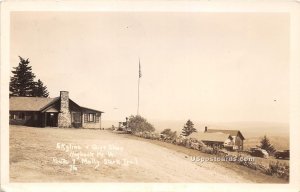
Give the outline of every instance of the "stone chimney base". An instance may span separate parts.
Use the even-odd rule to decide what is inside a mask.
[[[68,128],[71,127],[71,116],[69,106],[69,92],[67,91],[60,91],[60,113],[58,115],[58,127],[64,128]]]
[[[58,127],[63,128],[70,128],[71,126],[71,114],[69,113],[59,113],[58,116]]]

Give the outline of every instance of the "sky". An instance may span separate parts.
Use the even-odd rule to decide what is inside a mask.
[[[61,90],[69,91],[70,98],[82,106],[104,111],[103,120],[123,120],[127,116],[137,114],[138,68],[140,59],[142,76],[140,80],[140,114],[148,119],[180,121],[190,119],[196,121],[225,122],[273,122],[288,123],[289,116],[289,15],[284,13],[216,13],[118,12],[13,12],[11,16],[10,49],[10,62],[11,68],[17,66],[19,61],[18,56],[29,58],[32,69],[36,76],[41,79],[48,88],[51,97],[58,97]]]

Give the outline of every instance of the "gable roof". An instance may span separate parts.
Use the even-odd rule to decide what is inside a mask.
[[[83,112],[87,113],[92,112],[105,113],[102,111],[100,111],[88,108],[84,107],[81,107]]]
[[[232,139],[231,135],[229,134],[222,133],[220,132],[214,133],[210,133],[204,132],[206,133],[200,132],[196,132],[192,133],[192,134],[188,136],[188,138],[192,138],[197,140],[200,141],[208,141],[221,142],[225,142],[228,138],[231,139]]]
[[[55,98],[35,97],[10,97],[9,102],[9,110],[12,111],[40,111],[45,107],[54,102],[57,100],[57,97]]]
[[[52,101],[51,101],[46,105],[42,108],[41,109],[42,112],[44,112],[50,108],[52,107],[53,109],[53,104],[55,104],[58,100],[59,102],[60,97],[56,97],[55,99],[54,97]]]
[[[239,130],[227,130],[213,129],[209,129],[208,128],[207,133],[211,133],[222,132],[220,133],[230,134],[232,136],[236,136],[241,135],[239,136],[243,139],[241,140],[245,140],[244,136],[242,134]]]
[[[39,97],[10,97],[9,102],[10,102],[9,109],[11,111],[40,111],[44,112],[50,108],[58,101],[59,101],[60,97],[51,98]],[[82,110],[84,112],[92,112],[92,113],[96,112],[100,113],[104,113],[104,112],[88,108],[79,106],[79,105],[70,99],[68,100],[75,105],[78,109],[78,110]]]

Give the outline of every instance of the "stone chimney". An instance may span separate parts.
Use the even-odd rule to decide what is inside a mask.
[[[203,132],[207,132],[207,126],[205,126],[205,131]]]
[[[63,113],[68,112],[69,110],[69,92],[67,91],[60,91],[60,112]]]
[[[58,127],[66,128],[67,127],[71,127],[71,116],[69,108],[69,92],[67,91],[60,91],[60,111],[58,115]]]

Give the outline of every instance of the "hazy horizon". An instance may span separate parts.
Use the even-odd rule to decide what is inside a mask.
[[[225,129],[240,130],[245,137],[254,137],[266,135],[274,136],[278,136],[289,137],[289,123],[269,122],[212,122],[196,121],[191,119],[194,125],[198,132],[204,131],[206,125],[210,129]],[[187,120],[162,120],[148,119],[148,122],[154,126],[156,132],[160,132],[165,129],[170,129],[177,132],[179,135],[181,132],[183,127]],[[102,125],[105,128],[109,128],[113,125],[118,126],[118,120],[103,120]]]
[[[47,86],[51,97],[59,96],[59,91],[66,90],[70,92],[70,98],[80,105],[104,111],[103,121],[124,121],[125,117],[137,112],[137,87],[139,58],[140,57],[142,74],[140,88],[140,114],[150,120],[154,119],[158,121],[180,121],[184,122],[188,119],[204,122],[276,122],[289,123],[289,15],[285,13],[170,13],[108,12],[104,13],[90,12],[12,12],[11,17],[11,41],[10,64],[12,68],[18,65],[18,56],[29,58],[33,71]]]

